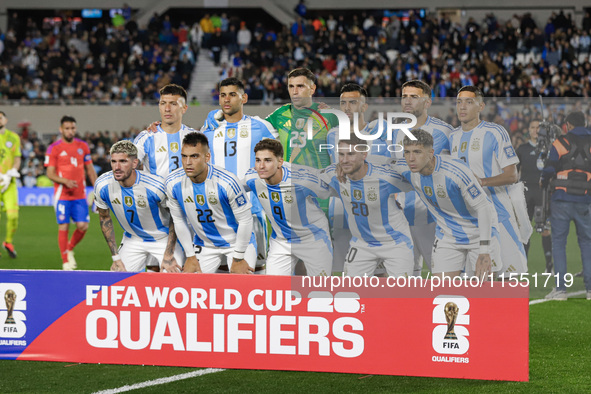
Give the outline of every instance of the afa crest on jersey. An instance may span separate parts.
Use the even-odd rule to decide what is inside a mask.
[[[147,201],[145,197],[141,195],[138,195],[137,198],[137,206],[140,208],[146,208],[147,206]]]
[[[205,203],[205,197],[202,195],[199,194],[195,196],[195,200],[198,204],[203,206]]]
[[[243,125],[240,127],[239,136],[242,138],[247,138],[249,136],[248,127],[247,125]]]
[[[376,201],[377,199],[377,193],[375,188],[370,188],[368,192],[368,200],[371,201]]]
[[[437,191],[436,193],[439,198],[445,198],[447,195],[443,186],[442,185],[438,185],[437,187]]]
[[[480,140],[479,138],[475,138],[471,146],[471,149],[472,151],[476,151],[480,150]]]
[[[179,148],[179,146],[177,142],[171,142],[170,145],[170,150],[175,153],[178,152]]]
[[[213,205],[214,205],[218,203],[218,201],[215,192],[211,192],[209,193],[208,202]]]
[[[124,198],[124,202],[126,206],[130,207],[133,206],[133,200],[131,196],[125,196]]]
[[[284,195],[284,201],[289,204],[291,204],[293,201],[293,197],[290,193]]]

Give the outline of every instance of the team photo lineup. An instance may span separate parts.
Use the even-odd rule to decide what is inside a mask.
[[[420,275],[424,264],[433,275],[477,275],[485,279],[504,274],[528,272],[525,248],[531,231],[523,189],[511,192],[517,185],[519,160],[506,130],[502,126],[479,119],[485,105],[483,94],[476,86],[460,88],[455,109],[461,125],[458,129],[428,114],[432,89],[419,79],[406,82],[402,87],[401,110],[409,115],[389,130],[383,117],[367,123],[367,91],[353,82],[342,87],[338,106],[349,122],[348,138],[339,133],[339,120],[325,103],[313,103],[316,77],[308,70],[300,67],[288,74],[288,87],[292,102],[275,110],[266,120],[244,114],[248,98],[241,80],[229,77],[220,83],[219,110],[211,111],[200,130],[182,124],[182,118],[188,107],[185,89],[173,84],[160,89],[160,118],[132,142],[123,139],[110,148],[111,171],[96,179],[84,142],[73,138],[76,127],[74,118],[64,116],[59,130],[63,139],[48,148],[46,163],[49,178],[56,182],[57,219],[61,226],[72,219],[78,226],[70,242],[60,226],[60,244],[65,269],[77,268],[72,252],[89,222],[83,183],[85,169],[94,185],[95,204],[99,214],[100,225],[113,258],[112,271],[161,270],[167,272],[216,272],[224,264],[231,273],[264,273],[272,275],[292,275],[299,260],[302,275],[329,275],[338,270],[352,276],[375,275],[401,276]],[[125,231],[120,247],[116,241],[110,211]]]
[[[281,0],[177,2],[57,2],[51,6],[8,0],[0,6],[0,366],[5,374],[0,392],[115,392],[135,390],[300,392],[454,391],[489,393],[585,391],[590,387],[591,343],[588,339],[591,280],[591,5],[581,1],[480,4],[473,1],[384,3],[343,0]]]

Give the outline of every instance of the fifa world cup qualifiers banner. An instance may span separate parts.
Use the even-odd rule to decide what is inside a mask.
[[[0,275],[0,357],[6,359],[154,365],[248,369],[292,370],[528,381],[528,289],[485,285],[480,288],[452,287],[422,287],[404,288],[384,287],[385,279],[381,279],[381,291],[350,287],[328,288],[302,287],[301,278],[219,274],[209,275],[95,272],[33,271],[4,270]]]

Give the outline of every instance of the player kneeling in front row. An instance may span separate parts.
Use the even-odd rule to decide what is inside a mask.
[[[329,186],[322,182],[309,168],[288,163],[283,160],[283,147],[278,140],[266,139],[256,143],[254,150],[256,157],[255,167],[247,172],[244,181],[246,191],[254,191],[253,196],[259,201],[272,225],[272,235],[270,240],[265,273],[272,275],[291,275],[298,260],[303,260],[308,276],[331,275],[332,259],[332,246],[327,218],[318,203],[317,198],[329,198]]]
[[[248,274],[254,271],[256,255],[252,216],[250,211],[251,205],[242,186],[236,176],[227,170],[209,163],[211,157],[207,137],[200,133],[191,132],[184,137],[181,152],[183,168],[173,172],[166,178],[166,190],[170,211],[174,221],[176,234],[187,256],[183,272],[192,272],[215,273],[224,258],[232,273]],[[189,224],[195,236],[192,240]]]
[[[136,145],[129,141],[119,141],[113,145],[110,151],[112,170],[98,178],[95,184],[95,202],[99,212],[101,229],[109,247],[113,258],[112,271],[123,271],[138,272],[146,270],[146,261],[152,256],[161,264],[162,271],[179,272],[185,256],[177,242],[174,252],[175,261],[162,262],[167,245],[169,231],[174,237],[174,228],[167,209],[164,179],[159,176],[136,170],[138,162]],[[124,236],[118,252],[117,250],[113,225],[109,210],[113,212],[124,231]]]
[[[351,231],[352,237],[344,266],[345,274],[351,276],[373,275],[378,264],[382,262],[389,276],[410,276],[413,272],[413,246],[408,223],[395,199],[395,194],[413,189],[397,174],[393,173],[389,165],[375,165],[366,161],[367,154],[364,150],[366,143],[354,134],[347,140],[340,140],[338,144],[339,165],[345,175],[345,183],[339,181],[335,164],[320,172],[320,178],[330,186],[332,194],[340,197],[344,207],[348,225]]]
[[[476,275],[480,278],[502,268],[498,238],[497,219],[493,204],[487,197],[475,176],[463,163],[447,156],[435,155],[433,147],[433,137],[427,132],[421,129],[411,131],[417,140],[411,140],[407,135],[403,141],[405,159],[397,162],[394,167],[395,171],[403,176],[411,184],[436,220],[436,234],[432,256],[432,271],[434,275],[445,276],[459,276],[464,268],[468,276]]]

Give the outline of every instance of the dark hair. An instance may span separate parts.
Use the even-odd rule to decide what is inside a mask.
[[[4,111],[0,111],[0,115],[1,114],[6,117],[6,115]]]
[[[431,87],[426,83],[420,80],[411,80],[406,82],[402,85],[402,89],[403,91],[405,87],[411,87],[421,89],[424,94],[428,97],[431,97],[432,93]]]
[[[338,140],[338,144],[342,143],[346,143],[346,144],[355,146],[360,145],[367,145],[367,141],[365,141],[360,138],[355,134],[351,134],[348,139],[340,139]]]
[[[60,121],[60,124],[62,124],[66,122],[70,122],[77,123],[75,118],[71,116],[66,115],[62,117]]]
[[[221,81],[219,85],[219,89],[221,89],[221,87],[228,86],[235,86],[244,93],[245,88],[243,83],[239,79],[232,77],[225,79]]]
[[[340,93],[341,94],[348,92],[359,92],[361,97],[368,97],[368,94],[365,88],[355,83],[347,83],[341,88]]]
[[[263,139],[256,144],[254,148],[255,155],[259,151],[264,150],[268,150],[272,152],[277,158],[283,158],[284,152],[282,144],[278,140],[270,139]]]
[[[160,96],[167,95],[177,95],[182,96],[186,103],[187,101],[187,93],[185,89],[181,86],[174,84],[168,84],[161,88],[159,91]]]
[[[566,118],[565,121],[571,124],[572,126],[577,127],[585,127],[585,115],[580,111],[576,111],[569,113]]]
[[[209,145],[207,137],[202,133],[198,132],[191,132],[187,134],[186,134],[184,138],[183,139],[183,145],[196,146],[200,144],[208,148],[209,150]]]
[[[410,139],[408,135],[405,136],[402,142],[403,146],[410,145],[421,145],[426,148],[432,148],[434,143],[433,136],[428,132],[422,129],[414,129],[410,131],[412,135],[417,139],[415,140]]]
[[[296,77],[303,76],[313,83],[316,84],[316,79],[317,81],[315,74],[310,71],[309,69],[305,68],[297,68],[291,71],[290,71],[288,75],[288,79],[294,78]]]
[[[464,86],[459,89],[457,94],[459,95],[461,92],[465,91],[474,93],[477,99],[483,100],[484,96],[483,92],[478,87],[470,85],[465,85],[467,86]]]

